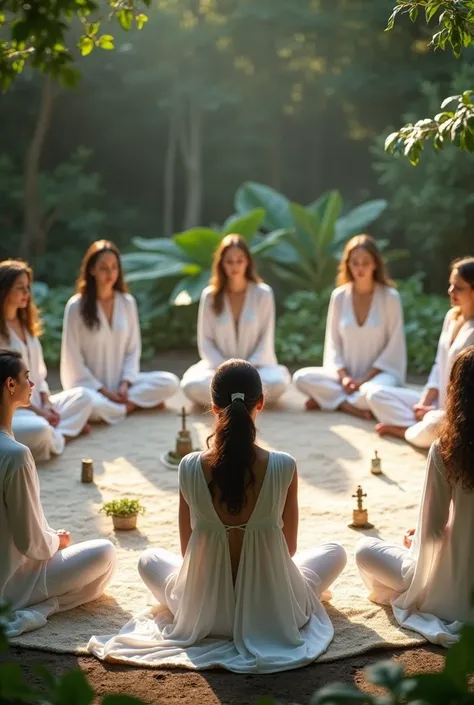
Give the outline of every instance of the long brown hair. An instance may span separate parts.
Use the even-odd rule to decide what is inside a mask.
[[[470,346],[460,353],[455,360],[452,368],[447,393],[446,414],[440,430],[439,441],[439,449],[446,468],[446,478],[453,485],[461,483],[463,489],[469,492],[474,489],[474,346]]]
[[[5,306],[7,298],[12,288],[19,276],[26,274],[29,283],[30,293],[27,306],[23,309],[18,309],[17,314],[18,319],[22,325],[28,331],[30,335],[37,337],[41,335],[42,331],[42,324],[37,307],[36,307],[31,290],[33,279],[33,271],[26,261],[18,259],[11,259],[0,262],[0,334],[9,342],[10,336],[7,324],[5,318]]]
[[[245,274],[247,280],[257,283],[262,281],[257,272],[255,264],[250,251],[244,238],[237,234],[229,234],[223,238],[215,252],[212,264],[212,272],[210,281],[210,285],[214,299],[213,302],[213,309],[217,316],[222,313],[224,304],[224,295],[227,279],[223,265],[223,259],[228,250],[233,247],[237,247],[242,250],[247,259],[247,266]]]
[[[450,272],[452,274],[456,270],[461,278],[472,288],[474,289],[474,257],[466,257],[462,258],[458,258],[451,263]],[[458,318],[461,314],[459,307],[456,307],[454,314],[454,318]]]
[[[229,514],[238,515],[246,503],[246,489],[255,483],[253,467],[256,459],[255,448],[256,430],[251,413],[263,397],[262,384],[258,370],[245,360],[232,359],[218,366],[211,383],[211,396],[213,405],[218,409],[215,431],[208,439],[207,444],[210,451],[208,460],[212,475],[209,490],[214,498],[216,487],[219,492],[219,502],[227,507]],[[234,393],[239,393],[245,397],[231,399]]]
[[[360,234],[351,238],[346,245],[339,266],[336,281],[336,286],[341,286],[353,281],[353,277],[350,270],[349,263],[350,256],[355,249],[362,248],[368,252],[374,260],[376,265],[373,275],[373,280],[385,286],[395,286],[394,282],[390,278],[385,264],[383,260],[379,249],[374,238],[366,234]]]
[[[98,240],[91,244],[84,256],[81,264],[80,273],[76,283],[76,293],[81,294],[80,311],[83,319],[87,327],[91,329],[100,327],[100,322],[97,309],[97,296],[96,281],[91,272],[99,257],[104,253],[111,252],[116,256],[118,264],[119,272],[116,283],[114,285],[114,290],[124,293],[129,291],[124,279],[122,266],[120,252],[116,245],[112,242],[107,240]]]

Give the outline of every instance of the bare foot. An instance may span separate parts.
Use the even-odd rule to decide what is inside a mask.
[[[305,403],[305,409],[309,411],[310,410],[316,410],[320,409],[320,407],[318,403],[312,398],[308,398]]]
[[[405,437],[406,428],[393,425],[378,423],[375,428],[378,435],[382,436],[386,435],[404,439]]]
[[[362,419],[369,420],[373,418],[370,410],[363,410],[359,409],[351,404],[349,402],[345,401],[337,408],[341,411]]]
[[[137,407],[137,405],[132,402],[127,402],[126,406],[127,412],[127,414],[129,414],[133,412]]]
[[[92,432],[90,431],[92,430],[90,425],[87,423],[86,423],[82,430],[80,435],[87,435]]]
[[[162,410],[166,409],[166,404],[165,402],[161,402],[154,408],[158,410]]]

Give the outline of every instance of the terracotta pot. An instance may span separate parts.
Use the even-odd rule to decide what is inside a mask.
[[[132,530],[136,528],[138,514],[134,514],[127,516],[118,516],[114,515],[112,516],[114,529],[119,530]]]

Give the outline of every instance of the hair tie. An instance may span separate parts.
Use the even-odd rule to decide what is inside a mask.
[[[245,394],[243,393],[235,393],[231,394],[231,402],[233,402],[237,399],[239,399],[243,401],[245,401]]]

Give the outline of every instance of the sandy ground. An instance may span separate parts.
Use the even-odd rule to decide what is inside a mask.
[[[201,673],[173,670],[145,670],[118,665],[103,664],[92,658],[74,655],[45,653],[32,647],[49,648],[48,639],[61,642],[61,623],[53,621],[24,641],[30,648],[13,647],[10,655],[29,671],[36,662],[45,663],[57,673],[77,665],[86,672],[98,694],[117,692],[141,697],[147,703],[171,702],[190,703],[250,703],[260,696],[271,694],[285,703],[307,703],[315,689],[334,680],[364,684],[363,666],[378,660],[393,656],[406,666],[407,672],[439,670],[443,651],[424,645],[416,649],[393,650],[393,645],[416,643],[414,635],[397,629],[389,614],[364,600],[363,588],[352,564],[335,586],[330,613],[339,635],[332,656],[340,659],[332,663],[318,663],[299,671],[269,676],[242,676],[216,671]],[[424,457],[399,442],[377,441],[369,424],[338,415],[309,414],[300,411],[302,399],[292,392],[281,408],[262,416],[260,425],[263,442],[269,447],[278,447],[295,455],[299,464],[301,513],[300,548],[335,537],[342,541],[351,554],[359,535],[346,527],[354,501],[351,497],[357,483],[362,483],[368,494],[370,518],[376,525],[371,534],[398,541],[404,529],[414,525],[423,478]],[[102,441],[93,443],[96,466],[100,466],[91,502],[94,513],[102,499],[124,492],[122,477],[126,473],[138,495],[160,500],[160,533],[156,537],[151,519],[144,521],[135,539],[111,536],[124,556],[128,553],[136,554],[145,545],[158,542],[170,549],[178,548],[174,521],[175,507],[169,498],[176,494],[175,477],[152,475],[156,464],[145,439],[137,440],[140,429],[156,428],[159,421],[138,415],[129,422],[135,445],[127,438],[125,445],[108,429],[97,429]],[[118,624],[147,602],[146,592],[122,589],[123,573],[111,587],[112,606],[118,613]],[[42,489],[49,486],[52,478],[63,478],[57,471],[75,466],[87,447],[82,439],[68,447],[63,458],[40,470]],[[163,433],[153,434],[153,442],[163,446],[176,425],[175,410],[178,400],[171,405]],[[181,374],[192,359],[174,356],[159,361],[158,366]],[[375,445],[382,457],[384,476],[376,479],[367,472]],[[210,420],[194,415],[190,420],[194,432],[202,444]],[[104,517],[92,524],[92,530],[106,536],[110,529]],[[79,522],[73,529],[76,539],[89,538],[90,528],[82,529]],[[71,635],[74,648],[81,645],[80,624],[79,620]],[[62,517],[60,491],[52,511],[59,521]],[[341,659],[341,655],[365,651],[376,645],[377,651]],[[380,651],[384,644],[392,645],[391,649]],[[169,516],[162,514],[167,503]]]

